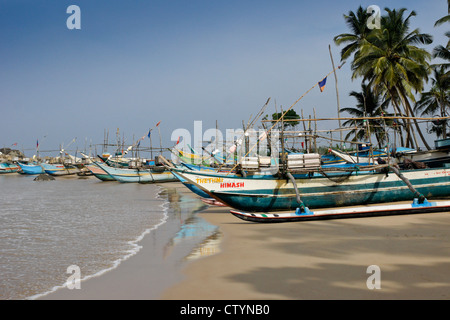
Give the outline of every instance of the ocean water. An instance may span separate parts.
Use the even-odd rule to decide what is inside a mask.
[[[166,187],[162,184],[124,184],[116,182],[104,182],[92,177],[82,179],[75,176],[59,177],[52,181],[34,181],[34,176],[14,174],[0,175],[0,299],[35,299],[62,288],[73,272],[67,269],[72,266],[78,266],[83,280],[100,275],[119,266],[121,262],[133,256],[141,250],[140,241],[145,236],[164,227],[166,240],[159,245],[167,247],[182,247],[180,261],[215,253],[213,244],[220,236],[218,229],[197,216],[196,213],[204,209],[205,205],[193,194],[180,192],[184,187]],[[153,259],[164,259],[156,255]]]

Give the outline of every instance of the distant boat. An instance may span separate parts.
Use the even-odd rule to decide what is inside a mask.
[[[103,154],[102,156],[98,155],[99,158],[105,163],[110,166],[115,167],[129,167],[129,165],[132,159],[128,158],[125,158],[121,156],[112,157],[110,154]]]
[[[441,140],[435,140],[436,149],[431,150],[411,152],[405,153],[398,152],[397,156],[399,161],[405,161],[406,159],[410,160],[414,162],[421,162],[427,165],[428,167],[433,168],[443,167],[446,164],[450,163],[450,139],[445,139]]]
[[[45,173],[45,172],[42,166],[39,164],[35,162],[29,163],[31,164],[26,164],[19,162],[18,161],[18,165],[19,165],[21,169],[19,172],[20,173],[32,175],[40,174]]]
[[[18,171],[20,168],[18,165],[10,163],[4,162],[2,163],[0,163],[0,174],[10,173],[14,173]]]
[[[41,165],[46,173],[55,176],[70,175],[78,173],[80,171],[77,167],[72,165],[56,164],[41,163]]]
[[[116,180],[120,182],[127,183],[159,183],[164,182],[177,181],[177,178],[168,170],[163,167],[159,168],[117,168],[109,166],[103,163],[97,162],[93,163],[103,170]]]

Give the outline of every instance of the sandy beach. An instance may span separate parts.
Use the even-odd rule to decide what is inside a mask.
[[[133,299],[170,300],[229,300],[354,299],[434,299],[445,300],[450,298],[450,212],[439,213],[360,218],[272,224],[262,224],[243,221],[231,215],[227,207],[210,207],[196,214],[219,227],[221,236],[218,245],[203,248],[205,256],[180,265],[175,257],[156,264],[152,262],[151,238],[158,237],[157,231],[143,238],[141,251],[113,270],[84,282],[80,290],[61,289],[42,298],[45,299]],[[374,283],[369,277],[377,275],[380,288],[369,289],[367,282]],[[190,193],[182,184],[171,183],[181,192]],[[376,274],[368,267],[373,265],[379,268]]]
[[[241,221],[230,214],[226,208],[210,208],[200,215],[212,223],[219,225],[224,235],[221,253],[190,264],[184,270],[186,279],[166,291],[160,298],[164,299],[313,299],[450,299],[450,212],[439,213],[302,222],[296,223],[262,224]],[[373,272],[366,273],[370,265],[379,266],[381,289],[369,289],[366,282]]]

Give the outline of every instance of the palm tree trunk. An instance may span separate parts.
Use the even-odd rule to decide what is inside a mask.
[[[413,121],[415,125],[417,131],[422,141],[427,149],[427,150],[431,150],[431,149],[424,137],[422,131],[419,126],[417,120],[416,118],[415,120],[415,115],[408,100],[403,94],[404,93],[399,93],[401,94],[406,107],[412,117],[414,117]],[[416,143],[416,144],[418,148],[417,141]]]
[[[446,115],[445,108],[446,110],[443,96],[442,94],[440,98],[441,112],[441,117],[445,117]],[[441,138],[446,139],[447,137],[447,131],[446,129],[447,125],[447,121],[449,120],[445,119],[447,120],[442,120],[444,121],[443,126],[443,134],[442,132],[443,137]],[[450,0],[449,1],[449,11],[450,9]]]
[[[411,134],[414,140],[416,148],[420,148],[419,147],[415,133],[411,126],[411,119],[408,118],[412,116],[413,115],[411,115],[409,103],[407,103],[407,100],[402,91],[401,92],[397,86],[395,86],[396,89],[404,107],[404,109],[406,112],[406,116],[408,117],[406,120],[408,133]]]
[[[389,95],[391,96],[391,100],[394,108],[395,115],[397,116],[401,116],[402,114],[396,100],[395,101],[395,97],[392,93],[391,89],[387,87],[386,83],[385,85],[387,89],[388,88]],[[400,140],[402,146],[405,146],[405,142],[404,140],[401,126],[398,126],[398,130],[400,138],[401,142]],[[405,119],[398,119],[399,121],[398,120],[399,123],[402,122],[404,127],[406,128],[406,124],[404,120]],[[407,143],[406,147],[409,147],[410,137],[408,133],[407,135]]]

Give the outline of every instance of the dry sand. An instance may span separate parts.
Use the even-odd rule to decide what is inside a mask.
[[[210,207],[198,215],[220,228],[222,236],[218,248],[205,247],[205,253],[218,252],[185,264],[180,268],[174,263],[166,263],[156,266],[150,262],[152,253],[148,238],[156,235],[149,235],[140,243],[143,247],[137,255],[124,262],[117,268],[99,277],[83,282],[81,290],[59,290],[45,299],[101,299],[226,300],[259,299],[265,300],[310,299],[450,299],[450,212],[439,213],[329,220],[290,223],[262,224],[243,221],[231,215],[228,208]],[[366,273],[371,264],[379,267],[380,289],[369,289],[366,282],[373,272]],[[158,272],[162,282],[155,281],[154,272]],[[190,191],[180,185],[182,192]]]

